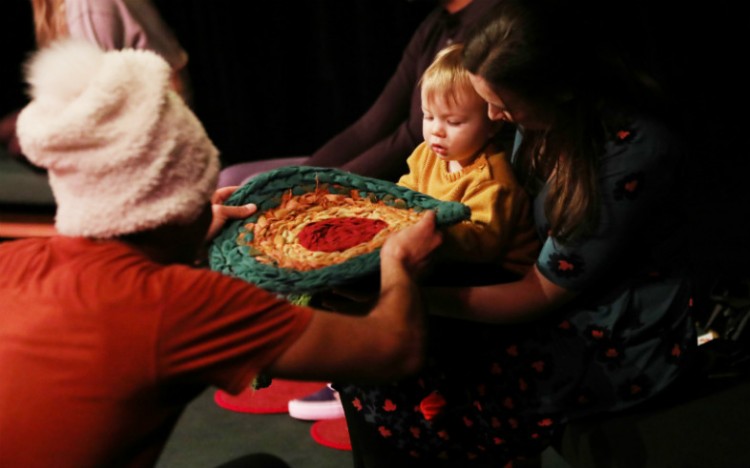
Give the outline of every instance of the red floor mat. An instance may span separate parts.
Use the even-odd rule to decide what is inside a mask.
[[[345,418],[331,419],[318,421],[313,424],[310,431],[312,438],[318,443],[327,447],[339,450],[352,450],[347,426]]]
[[[323,382],[304,382],[279,379],[273,379],[270,386],[257,390],[249,388],[237,395],[233,396],[221,390],[217,390],[214,395],[214,400],[216,404],[225,409],[236,412],[260,414],[288,413],[288,400],[302,397],[317,391],[327,384]]]

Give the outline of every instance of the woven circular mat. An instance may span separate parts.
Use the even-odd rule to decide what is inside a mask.
[[[342,417],[334,419],[316,421],[311,427],[310,432],[313,439],[321,445],[338,450],[352,450],[346,419]]]
[[[342,285],[375,272],[379,269],[379,247],[328,265],[308,270],[280,266],[253,246],[257,225],[267,226],[268,218],[276,219],[278,212],[283,211],[287,224],[291,217],[295,227],[305,226],[311,216],[303,210],[320,209],[319,204],[308,207],[287,209],[290,199],[296,197],[293,202],[306,195],[324,193],[333,197],[350,197],[362,205],[370,204],[389,210],[435,211],[437,226],[447,226],[469,218],[470,209],[461,203],[444,202],[386,181],[360,176],[338,169],[301,166],[287,166],[261,174],[235,191],[225,204],[236,206],[254,202],[259,208],[251,217],[229,223],[214,240],[209,251],[209,262],[212,269],[248,281],[268,290],[282,294],[312,293]],[[295,262],[305,262],[305,257],[314,257],[316,253],[300,247],[299,239],[290,238],[293,231],[289,230],[276,237],[279,247],[293,244],[296,254]]]
[[[225,409],[236,412],[258,414],[275,414],[288,412],[288,402],[293,399],[304,397],[326,386],[326,382],[308,382],[294,381],[275,378],[268,387],[262,388],[257,390],[250,387],[235,396],[229,394],[221,390],[217,390],[214,394],[214,400],[216,404]]]

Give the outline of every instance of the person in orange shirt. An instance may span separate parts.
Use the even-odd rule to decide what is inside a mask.
[[[347,316],[293,305],[246,282],[192,265],[206,238],[212,237],[229,217],[244,218],[253,214],[255,206],[228,207],[221,204],[234,190],[234,186],[214,192],[219,169],[218,153],[199,121],[169,85],[171,68],[154,52],[129,49],[105,52],[87,42],[71,41],[53,44],[35,55],[26,67],[32,100],[18,116],[18,137],[30,161],[47,169],[58,207],[55,224],[58,236],[0,243],[0,459],[5,467],[153,466],[185,406],[210,385],[235,394],[246,388],[259,373],[281,378],[319,380],[388,381],[415,371],[421,365],[423,337],[422,308],[415,278],[440,240],[431,212],[415,225],[388,238],[381,251],[381,289],[378,303],[367,316]]]

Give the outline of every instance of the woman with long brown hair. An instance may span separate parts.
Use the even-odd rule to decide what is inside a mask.
[[[696,341],[690,312],[693,289],[680,254],[684,252],[680,189],[685,150],[677,133],[668,123],[653,81],[631,67],[582,20],[588,16],[574,9],[581,2],[505,0],[465,42],[464,62],[477,92],[488,102],[489,117],[516,125],[518,132],[514,161],[517,174],[534,197],[534,221],[543,246],[534,267],[520,281],[467,288],[434,288],[426,290],[435,317],[428,364],[421,374],[388,387],[340,386],[358,466],[500,466],[517,458],[538,454],[554,440],[568,421],[584,416],[627,409],[664,391],[689,369]]]

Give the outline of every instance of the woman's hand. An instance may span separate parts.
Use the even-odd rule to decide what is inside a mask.
[[[239,186],[228,186],[216,190],[211,198],[212,214],[212,221],[206,236],[207,241],[213,239],[223,227],[227,221],[235,219],[242,219],[251,216],[257,209],[255,204],[248,204],[240,206],[228,206],[223,204]]]
[[[521,279],[506,283],[469,287],[433,287],[423,289],[425,299],[431,313],[444,316],[488,323],[503,324],[529,322],[556,310],[577,296],[577,292],[567,290],[551,282],[534,266]]]

